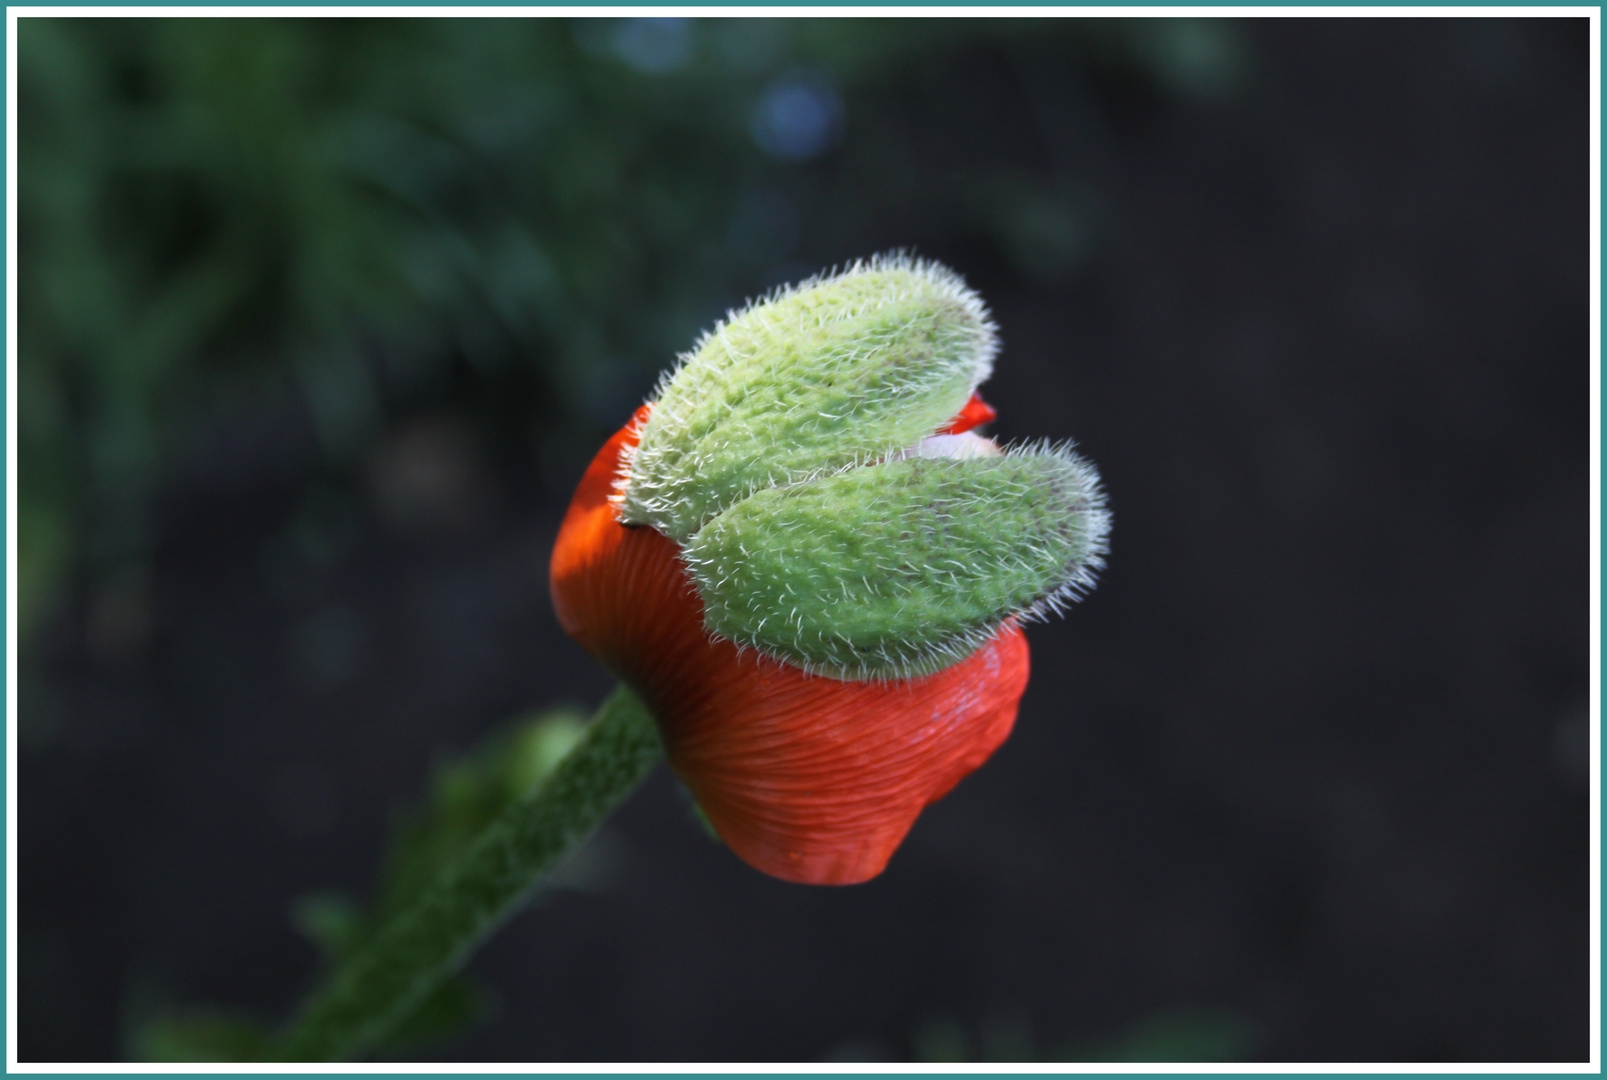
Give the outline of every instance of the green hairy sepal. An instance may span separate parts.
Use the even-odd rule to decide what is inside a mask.
[[[682,545],[716,515],[758,492],[886,458],[938,430],[956,414],[990,370],[997,347],[993,324],[980,298],[947,268],[896,255],[878,257],[782,291],[731,316],[707,335],[662,384],[629,464],[629,479],[620,500],[619,517],[625,524],[650,525]]]
[[[1029,619],[1059,610],[1093,583],[1093,574],[1102,564],[1109,517],[1094,469],[1064,448],[1038,447],[990,457],[901,459],[847,470],[822,478],[763,490],[725,510],[691,538],[683,554],[703,602],[710,631],[818,674],[847,679],[903,678],[928,674],[960,661],[985,642],[1009,616]]]

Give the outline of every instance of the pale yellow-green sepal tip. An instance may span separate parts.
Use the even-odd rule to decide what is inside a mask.
[[[759,492],[722,512],[693,537],[683,553],[704,604],[706,624],[712,632],[820,674],[849,679],[900,678],[927,674],[959,661],[986,641],[1007,617],[1031,618],[1058,610],[1091,584],[1104,554],[1109,517],[1095,471],[1068,450],[1040,447],[993,456],[899,459]]]
[[[933,433],[951,419],[990,372],[997,346],[994,326],[980,298],[952,270],[894,254],[875,258],[778,292],[734,314],[710,332],[664,381],[631,459],[618,514],[626,524],[651,526],[683,545],[710,519],[754,493],[883,459]]]

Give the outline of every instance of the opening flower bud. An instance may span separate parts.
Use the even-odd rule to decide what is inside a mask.
[[[887,256],[782,292],[733,316],[714,331],[596,456],[575,494],[554,549],[550,579],[559,620],[572,636],[637,690],[656,715],[668,758],[722,838],[749,864],[788,881],[849,884],[878,875],[920,812],[988,758],[1010,733],[1030,666],[1020,622],[1056,610],[1093,583],[1110,523],[1094,468],[1062,447],[1002,450],[972,430],[995,415],[973,390],[989,372],[996,347],[991,321],[979,298],[943,267]]]

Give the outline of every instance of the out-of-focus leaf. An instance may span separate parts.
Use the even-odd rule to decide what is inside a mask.
[[[445,982],[426,998],[413,1013],[397,1024],[381,1046],[381,1054],[398,1055],[409,1050],[445,1041],[472,1027],[485,1022],[495,1015],[497,1008],[494,996],[487,990],[459,975]]]
[[[401,817],[392,830],[374,899],[366,908],[339,892],[303,895],[292,906],[291,921],[320,951],[325,971],[331,971],[358,952],[388,919],[404,908],[443,873],[511,802],[542,782],[585,733],[586,715],[575,707],[560,707],[525,717],[491,734],[467,755],[438,764],[426,803]],[[490,994],[460,975],[441,986],[398,1026],[383,1046],[388,1053],[447,1039],[489,1016],[495,1008]],[[588,877],[571,867],[569,875],[555,874],[554,886],[584,887]],[[606,875],[607,865],[595,870]]]
[[[115,575],[149,556],[149,503],[181,431],[240,386],[296,387],[314,419],[326,470],[351,470],[397,411],[455,384],[462,365],[513,403],[502,422],[581,430],[588,446],[635,404],[665,360],[722,310],[784,278],[804,243],[829,246],[876,214],[896,231],[903,221],[957,220],[1030,273],[1062,274],[1080,265],[1097,233],[1077,196],[1089,147],[1063,119],[1067,59],[1082,55],[1141,70],[1162,88],[1197,97],[1234,84],[1246,50],[1230,24],[1158,20],[234,19],[28,19],[19,23],[19,337],[22,369],[60,390],[53,419],[22,432],[20,490],[50,517],[21,555],[29,612],[45,613],[76,574]],[[897,117],[881,111],[880,94],[899,79],[950,94],[947,59],[976,48],[996,49],[1023,73],[1048,72],[1036,123],[1061,176],[1014,199],[946,165],[909,159]],[[764,113],[776,94],[821,108]],[[815,128],[776,129],[780,115],[816,120]]]
[[[1244,1061],[1253,1053],[1257,1041],[1254,1027],[1247,1018],[1233,1011],[1220,1009],[1185,1009],[1159,1014],[1135,1023],[1119,1036],[1105,1041],[1072,1046],[1060,1060],[1091,1062],[1188,1062],[1207,1063]]]
[[[160,1015],[139,1025],[132,1036],[130,1049],[135,1060],[151,1062],[231,1063],[263,1060],[270,1036],[268,1028],[258,1020],[235,1013],[220,1010],[194,1009]]]
[[[351,956],[362,942],[366,933],[364,916],[358,904],[345,894],[336,892],[306,894],[292,903],[291,923],[323,953],[327,964],[337,964]]]
[[[374,907],[376,920],[404,907],[457,856],[511,801],[541,781],[578,740],[585,727],[585,715],[577,709],[565,707],[531,716],[491,735],[466,756],[438,765],[427,804],[398,821],[385,857],[380,889]]]

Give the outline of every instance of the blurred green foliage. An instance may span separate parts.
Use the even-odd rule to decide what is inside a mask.
[[[304,402],[324,465],[349,463],[391,414],[439,397],[464,377],[496,388],[511,425],[542,420],[542,454],[558,473],[638,398],[658,371],[727,305],[827,260],[870,253],[855,246],[974,237],[996,245],[1028,273],[1057,273],[1085,258],[1098,226],[1098,191],[1060,103],[1068,60],[1137,72],[1164,90],[1206,99],[1232,86],[1239,65],[1231,32],[1207,22],[1050,20],[72,19],[26,17],[18,28],[20,606],[24,640],[71,582],[138,581],[152,541],[152,498],[167,463],[233,403],[276,394]],[[1038,123],[1054,167],[957,159],[934,171],[901,127],[896,94],[922,93],[958,116],[967,102],[945,68],[962,49],[1001,52],[1042,100]]]
[[[366,918],[335,933],[321,933],[316,919],[301,918],[301,927],[339,958],[361,946],[373,930],[406,907],[514,800],[534,788],[558,763],[585,733],[587,716],[577,708],[559,708],[527,718],[487,738],[469,755],[438,767],[425,808],[399,823],[383,864],[374,904]]]
[[[129,1060],[144,1062],[182,1062],[191,1063],[260,1061],[266,1057],[270,1036],[267,1026],[257,1020],[220,1009],[197,1008],[160,1014],[133,1027],[129,1050]]]
[[[468,754],[438,765],[425,804],[399,818],[392,831],[372,900],[364,906],[343,893],[317,893],[298,898],[291,911],[292,923],[318,948],[324,975],[334,971],[364,947],[375,933],[437,879],[511,802],[537,787],[585,733],[588,718],[580,710],[563,706],[523,718],[491,734]],[[149,1005],[133,1018],[129,1043],[130,1058],[145,1061],[262,1061],[271,1051],[273,1031],[263,1020],[220,1008],[200,1006],[174,1008]],[[447,1039],[495,1012],[491,995],[461,974],[434,991],[388,1038],[382,1051],[397,1054]],[[545,888],[584,888],[602,868],[587,860],[589,848],[581,848],[548,878]]]
[[[1208,103],[1242,84],[1244,52],[1231,25],[1197,20],[22,18],[18,32],[19,610],[23,647],[78,586],[94,593],[91,623],[115,637],[140,624],[158,488],[175,462],[207,453],[209,433],[266,402],[290,402],[312,434],[301,503],[324,507],[330,477],[354,466],[388,422],[477,388],[475,423],[523,441],[534,467],[566,484],[671,359],[733,303],[830,262],[905,243],[982,245],[1029,279],[1057,278],[1083,267],[1102,236],[1109,154],[1088,76]],[[353,951],[566,749],[580,722],[567,713],[526,722],[478,754],[440,770],[428,806],[398,828],[370,906],[332,895],[303,898],[293,917],[331,966]],[[131,1027],[130,1051],[143,1060],[249,1060],[265,1052],[266,1025],[222,1010],[153,1010]],[[978,60],[1031,105],[1014,123],[1029,145],[978,153],[963,141],[1001,126],[954,71]],[[489,1008],[485,994],[459,979],[421,1008],[395,1048],[449,1034]]]

